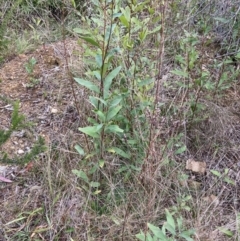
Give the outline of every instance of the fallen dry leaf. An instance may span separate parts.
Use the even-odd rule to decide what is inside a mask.
[[[206,162],[201,162],[195,161],[192,159],[188,159],[186,163],[186,169],[189,170],[190,170],[197,173],[204,174],[206,171]]]
[[[199,190],[201,187],[201,183],[193,180],[189,180],[188,183],[189,187],[195,190]]]
[[[0,180],[4,182],[11,183],[12,181],[11,180],[6,178],[2,176],[0,176]]]
[[[203,200],[209,203],[214,203],[216,207],[218,205],[220,201],[219,201],[218,197],[212,194],[209,196],[207,196],[203,198]]]

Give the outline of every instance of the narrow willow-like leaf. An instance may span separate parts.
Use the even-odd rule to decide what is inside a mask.
[[[94,138],[98,138],[99,136],[99,132],[98,134],[99,129],[101,129],[103,125],[101,124],[102,125],[94,126],[90,126],[82,128],[78,128],[79,130],[80,131]]]
[[[116,24],[112,24],[112,27],[111,25],[107,27],[106,31],[105,40],[107,42],[111,36],[110,37],[110,32],[112,34],[113,33],[116,26]]]
[[[75,169],[73,170],[72,171],[73,175],[74,174],[83,180],[88,183],[89,181],[87,176],[85,172],[81,170],[77,170]]]
[[[80,146],[79,145],[75,145],[74,147],[76,151],[77,149],[77,151],[80,155],[84,155],[85,153],[84,154],[84,149]]]
[[[112,82],[113,79],[117,76],[121,69],[121,66],[118,66],[118,67],[111,71],[106,77],[104,81],[104,99],[106,99],[109,95],[109,90],[111,86]]]
[[[178,76],[186,77],[187,78],[188,77],[188,73],[184,71],[175,69],[176,70],[169,71],[172,73]]]
[[[97,47],[100,48],[100,46],[98,42],[92,38],[88,36],[79,36],[79,37],[92,45]]]
[[[110,108],[118,105],[122,100],[122,96],[118,95],[119,96],[115,96],[111,101],[109,105]]]
[[[95,112],[97,114],[101,122],[105,122],[106,118],[106,117],[102,111],[98,110]]]
[[[117,125],[110,125],[106,127],[105,132],[108,133],[106,132],[115,133],[123,133],[124,132],[123,129],[122,129]]]
[[[102,55],[96,55],[95,59],[98,66],[100,69],[102,66]],[[99,72],[99,74],[100,74],[100,73]],[[99,77],[99,79],[100,79],[100,78]]]
[[[187,150],[185,149],[187,149],[185,145],[181,147],[176,150],[175,152],[176,156],[177,154],[181,154]]]
[[[72,7],[73,6],[76,10],[76,4],[74,0],[71,0]]]
[[[154,79],[153,78],[150,78],[146,79],[142,81],[137,83],[138,86],[140,87],[148,85],[154,82]]]
[[[129,23],[124,15],[123,15],[119,17],[120,20],[123,25],[128,28],[129,27]]]
[[[125,152],[119,148],[115,147],[111,147],[113,148],[109,148],[108,151],[109,152],[115,153],[125,158],[129,159],[131,156],[131,155]]]
[[[97,86],[91,82],[90,81],[79,78],[74,78],[75,81],[79,84],[89,89],[90,90],[94,91],[94,92],[98,93],[100,92],[98,86]]]
[[[140,233],[135,236],[140,240],[143,241],[147,240],[146,239],[145,234],[141,231]]]
[[[219,177],[221,177],[221,173],[215,170],[210,170],[210,172]]]
[[[90,102],[94,107],[95,108],[97,109],[98,107],[98,102],[97,98],[93,96],[89,96],[89,100]]]
[[[121,110],[122,106],[118,106],[116,107],[110,108],[107,114],[107,116],[106,120],[109,121],[115,116],[116,116],[119,111]]]
[[[164,225],[164,226],[172,235],[176,235],[175,229],[168,223],[166,222]]]
[[[79,28],[75,28],[72,30],[76,33],[84,35],[90,36],[90,32],[87,30]]]
[[[94,181],[90,182],[90,186],[96,188],[100,186],[100,183],[98,182],[92,182]]]
[[[92,72],[97,79],[98,80],[100,81],[101,80],[101,76],[100,71],[96,70],[98,71],[94,71]]]
[[[184,231],[179,234],[179,236],[184,238],[185,240],[190,241],[194,241],[193,237],[192,239],[191,236],[195,234],[195,231],[191,229],[190,230]]]
[[[153,225],[149,223],[148,224],[147,223],[148,227],[153,233],[157,238],[160,238],[160,240],[166,240],[166,237],[160,228]]]
[[[173,228],[175,231],[175,222],[173,217],[170,212],[166,209],[166,216],[168,224],[170,224]]]
[[[101,98],[96,97],[92,96],[89,97],[89,98],[92,105],[94,105],[97,109],[97,104],[99,100],[104,106],[107,106],[107,102]]]
[[[129,6],[128,6],[124,9],[125,8],[121,8],[121,11],[125,17],[128,22],[130,22],[131,15],[131,11]]]

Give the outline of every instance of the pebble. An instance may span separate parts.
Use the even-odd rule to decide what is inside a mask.
[[[20,149],[16,152],[19,154],[24,154],[24,151]]]

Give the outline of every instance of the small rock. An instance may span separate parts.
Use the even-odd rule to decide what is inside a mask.
[[[31,150],[29,146],[26,146],[25,148],[27,152],[30,152]]]
[[[24,154],[24,151],[20,149],[16,152],[19,154]]]
[[[51,113],[53,114],[55,114],[59,111],[55,108],[51,108]]]

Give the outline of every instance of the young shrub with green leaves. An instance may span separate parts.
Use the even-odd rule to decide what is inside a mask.
[[[142,231],[138,234],[136,236],[139,240],[144,241],[171,241],[180,240],[193,241],[194,239],[192,238],[195,232],[194,230],[184,230],[183,226],[183,222],[182,218],[180,218],[174,219],[173,215],[167,210],[166,211],[166,216],[167,220],[163,223],[161,230],[160,228],[149,223],[147,225],[149,229],[152,232],[148,232],[144,233]]]
[[[0,163],[5,163],[10,164],[21,165],[25,164],[29,162],[35,157],[39,154],[43,152],[46,148],[44,145],[44,140],[41,136],[34,145],[31,151],[23,156],[23,157],[15,159],[14,160],[9,158],[8,157],[7,153],[0,152]],[[13,132],[26,126],[24,116],[21,114],[19,114],[19,104],[20,103],[16,102],[13,105],[13,111],[11,119],[11,124],[8,130],[0,130],[0,147],[8,140]]]

